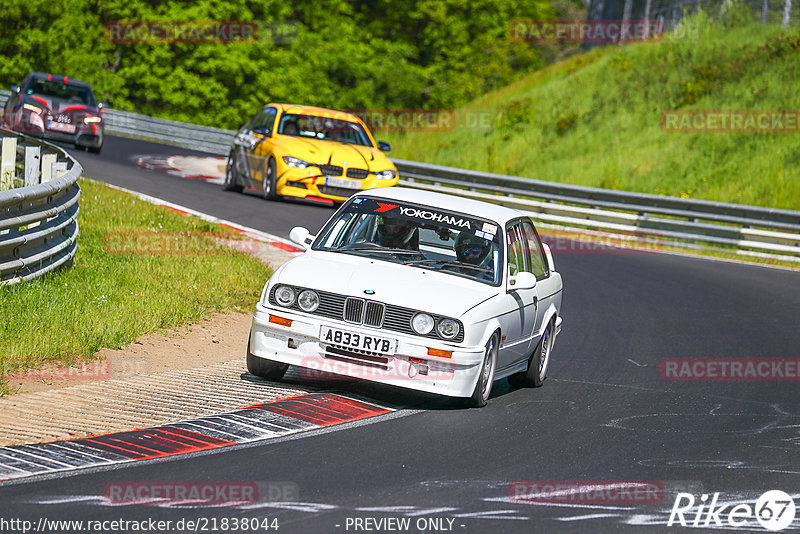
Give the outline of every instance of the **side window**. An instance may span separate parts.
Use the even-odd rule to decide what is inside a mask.
[[[522,223],[522,228],[526,242],[527,242],[529,271],[536,275],[536,277],[540,279],[549,275],[546,262],[540,240],[531,222],[527,221]]]
[[[508,229],[507,235],[508,243],[508,253],[509,275],[513,276],[520,272],[526,271],[525,261],[526,251],[523,236],[519,224],[516,224]]]
[[[275,108],[268,107],[257,114],[252,123],[251,129],[255,132],[270,136],[275,122],[277,111]]]

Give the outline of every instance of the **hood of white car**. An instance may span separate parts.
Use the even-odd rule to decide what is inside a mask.
[[[362,298],[457,318],[476,305],[497,294],[498,288],[479,282],[441,272],[342,253],[310,251],[286,263],[276,274],[276,282]],[[375,291],[369,295],[364,291]]]

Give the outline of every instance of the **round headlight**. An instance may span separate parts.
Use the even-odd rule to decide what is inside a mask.
[[[304,311],[309,313],[314,311],[318,308],[319,304],[319,298],[316,292],[307,289],[301,292],[298,297],[297,300],[299,307]]]
[[[437,332],[439,336],[445,339],[452,339],[456,337],[459,333],[460,329],[459,324],[455,321],[451,319],[442,319],[437,326]]]
[[[294,289],[290,287],[285,285],[281,285],[276,289],[275,294],[275,298],[278,303],[282,306],[287,307],[291,306],[295,300],[295,293]]]
[[[426,335],[432,331],[434,327],[434,322],[433,318],[429,315],[424,313],[418,313],[413,317],[412,322],[412,327],[416,333],[422,335]]]

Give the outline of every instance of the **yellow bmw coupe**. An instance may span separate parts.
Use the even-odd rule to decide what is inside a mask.
[[[363,122],[352,114],[317,107],[283,104],[268,104],[237,132],[227,161],[224,190],[240,192],[246,187],[258,189],[266,199],[275,199],[281,196],[328,202],[342,202],[358,191],[377,187],[397,185],[398,177],[396,166],[383,154],[391,149],[387,143],[376,142]]]

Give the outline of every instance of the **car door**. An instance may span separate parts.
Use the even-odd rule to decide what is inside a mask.
[[[525,235],[521,221],[517,220],[508,225],[506,231],[506,244],[507,248],[506,261],[505,294],[502,298],[504,305],[504,312],[500,319],[503,336],[498,357],[498,370],[502,370],[528,357],[532,330],[535,323],[538,301],[536,287],[530,288],[515,287],[514,279],[520,272],[530,272],[530,262]]]
[[[237,173],[248,187],[259,187],[264,174],[263,145],[265,140],[270,137],[277,113],[277,109],[269,106],[260,111],[246,124],[238,131],[234,141],[235,160]]]
[[[277,113],[277,109],[273,107],[266,107],[262,111],[256,118],[252,126],[252,134],[257,140],[252,148],[249,152],[249,160],[252,179],[258,184],[257,187],[260,187],[266,174],[266,169],[267,159],[271,153],[271,139]]]
[[[527,255],[529,271],[536,275],[537,283],[535,288],[537,303],[535,316],[530,324],[526,324],[526,328],[530,332],[531,340],[529,351],[533,349],[538,342],[543,325],[544,314],[555,297],[559,290],[560,282],[550,274],[547,259],[539,235],[530,219],[524,219],[521,224]]]

